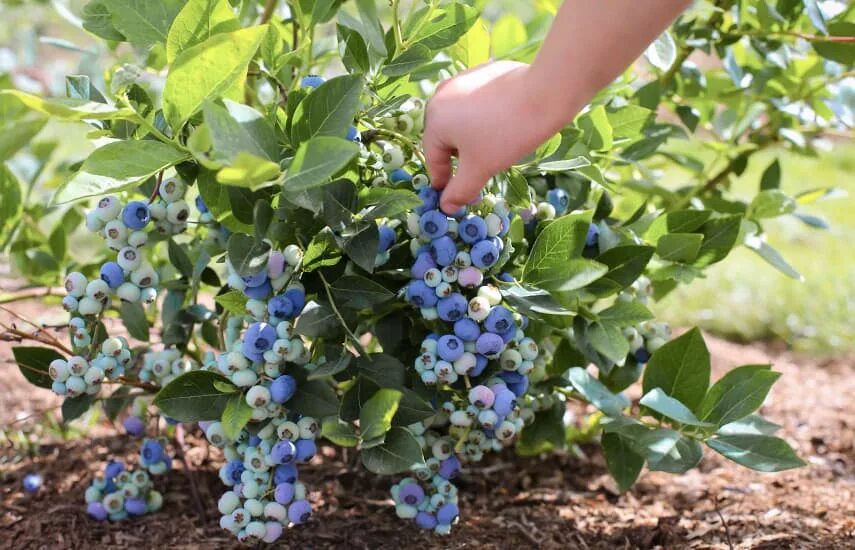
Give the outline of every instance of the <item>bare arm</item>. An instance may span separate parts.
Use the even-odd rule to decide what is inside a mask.
[[[472,69],[442,83],[428,105],[424,146],[433,187],[443,190],[440,207],[449,214],[477,197],[489,178],[518,161],[571,121],[599,90],[619,75],[689,4],[691,0],[565,0],[534,62],[530,65],[507,61],[491,63]],[[451,156],[459,158],[457,173],[452,175]]]

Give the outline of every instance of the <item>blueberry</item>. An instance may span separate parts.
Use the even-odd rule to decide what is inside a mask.
[[[225,469],[225,477],[230,480],[234,483],[241,483],[241,474],[245,471],[245,467],[242,460],[231,460],[226,464]]]
[[[292,398],[296,391],[297,387],[297,382],[291,375],[281,375],[273,381],[270,387],[271,398],[273,402],[281,404],[286,402]]]
[[[295,524],[305,523],[311,516],[311,507],[308,501],[304,500],[298,500],[291,504],[288,509],[288,519]]]
[[[465,342],[475,342],[481,333],[481,329],[477,323],[471,319],[467,318],[463,318],[456,321],[454,325],[454,334]]]
[[[294,444],[288,440],[284,440],[276,443],[270,451],[270,460],[275,464],[287,464],[293,462],[296,456],[297,450]]]
[[[420,528],[428,530],[434,529],[436,527],[437,523],[435,516],[425,511],[421,511],[416,515],[415,520],[416,523]]]
[[[98,521],[103,521],[107,519],[108,514],[105,508],[101,502],[92,502],[87,505],[87,514],[92,518]]]
[[[195,200],[195,204],[197,209],[201,213],[206,213],[209,211],[201,196],[197,196]]]
[[[569,203],[569,196],[567,192],[559,188],[549,190],[546,197],[548,202],[555,208],[557,214],[563,214],[567,210]]]
[[[346,133],[345,138],[349,141],[358,141],[360,138],[360,134],[355,126],[351,126]]]
[[[434,307],[438,302],[438,298],[434,290],[427,285],[424,281],[418,280],[414,280],[409,283],[407,287],[407,299],[414,305],[420,308]]]
[[[404,503],[411,506],[418,506],[424,500],[425,494],[421,486],[417,483],[409,483],[400,489],[398,496],[399,500]]]
[[[131,516],[140,516],[145,514],[147,510],[146,501],[140,498],[127,498],[124,503],[125,511]]]
[[[276,466],[274,473],[274,482],[277,486],[284,483],[295,483],[297,479],[297,471],[296,466],[293,464],[284,464]]]
[[[378,242],[378,252],[380,253],[388,251],[394,244],[396,240],[396,234],[393,228],[382,223],[378,228],[379,237]]]
[[[123,422],[123,426],[126,431],[129,435],[137,437],[143,434],[145,429],[145,425],[143,421],[140,417],[136,416],[128,416]]]
[[[293,500],[295,493],[295,488],[293,484],[285,482],[277,484],[274,491],[274,498],[276,502],[283,505],[287,505]]]
[[[251,447],[256,447],[261,444],[262,440],[258,435],[253,435],[248,438],[247,444]]]
[[[506,308],[502,306],[495,306],[490,311],[487,317],[484,321],[484,325],[487,331],[498,334],[503,334],[509,331],[509,329],[516,329],[512,313]]]
[[[413,278],[422,279],[427,271],[438,266],[429,252],[423,252],[418,255],[411,269],[411,274]]]
[[[475,367],[470,370],[468,374],[472,377],[478,376],[482,374],[488,364],[488,360],[485,356],[480,354],[475,354],[476,362]]]
[[[113,479],[124,471],[124,463],[117,461],[112,461],[108,463],[105,469],[104,477],[109,480]]]
[[[527,391],[529,384],[528,378],[516,372],[504,371],[497,375],[504,380],[507,385],[508,389],[514,393],[518,397],[522,396]]]
[[[495,390],[495,397],[493,405],[493,409],[499,416],[507,416],[514,408],[516,404],[516,395],[512,391],[505,387],[500,387]]]
[[[118,288],[124,281],[124,271],[118,263],[114,262],[107,262],[102,265],[100,272],[100,278],[112,289]]]
[[[307,75],[300,80],[300,88],[317,88],[326,81],[323,77],[316,75]]]
[[[471,215],[464,218],[459,224],[458,229],[458,233],[461,239],[468,244],[474,244],[484,239],[487,234],[487,225],[483,218],[475,215]]]
[[[596,224],[591,223],[589,226],[586,237],[585,244],[586,247],[592,247],[598,245],[599,230]]]
[[[450,236],[446,235],[433,240],[430,246],[430,251],[432,256],[436,263],[442,266],[447,266],[452,264],[457,254],[456,242]]]
[[[447,480],[454,478],[459,471],[461,466],[459,459],[455,455],[441,461],[438,473],[441,477]]]
[[[315,455],[317,450],[315,442],[310,439],[301,439],[296,442],[296,458],[298,462],[308,462]]]
[[[437,210],[430,210],[421,215],[419,222],[419,226],[422,234],[428,238],[433,239],[445,235],[448,231],[448,220],[446,216]]]
[[[500,251],[494,243],[489,240],[482,240],[474,244],[470,252],[473,265],[482,269],[487,269],[495,265],[499,258]]]
[[[150,220],[150,211],[148,205],[142,201],[134,201],[127,204],[122,211],[122,221],[128,228],[136,230],[141,229],[147,225]]]
[[[504,282],[512,283],[515,281],[514,277],[510,274],[506,272],[505,272],[498,274],[498,279]]]
[[[244,294],[250,299],[263,300],[271,293],[272,289],[271,284],[269,280],[265,280],[260,286],[252,287],[248,287],[244,290]]]
[[[295,317],[299,315],[303,311],[306,302],[304,289],[299,288],[289,288],[283,295],[292,302],[294,308],[293,315]]]
[[[294,311],[294,304],[285,295],[281,295],[272,298],[268,303],[267,309],[269,314],[274,317],[281,319],[290,319]]]
[[[244,336],[242,350],[244,355],[251,360],[256,361],[258,356],[271,349],[277,337],[276,329],[270,324],[261,322],[257,322],[249,326]]]
[[[483,385],[479,385],[472,388],[469,392],[468,397],[471,404],[479,408],[488,408],[492,407],[495,399],[495,395],[491,389]]]
[[[462,319],[466,314],[468,306],[468,301],[461,293],[454,293],[449,296],[438,300],[437,307],[438,314],[441,320],[452,322]]]
[[[34,493],[38,491],[41,486],[43,482],[42,476],[36,473],[31,473],[26,475],[23,479],[22,483],[24,491],[30,493]]]
[[[450,503],[446,503],[437,510],[437,522],[441,525],[450,525],[457,518],[459,511],[457,505]]]
[[[634,354],[634,357],[637,363],[643,364],[648,362],[651,356],[649,352],[646,348],[642,347],[637,350]]]
[[[415,210],[416,214],[421,214],[429,210],[437,209],[438,205],[439,199],[439,193],[434,189],[429,187],[425,187],[418,192],[418,196],[422,201],[422,205]]]
[[[411,174],[404,169],[399,168],[390,172],[389,176],[391,183],[406,182],[411,182],[412,178]]]
[[[148,440],[143,443],[140,453],[141,461],[143,465],[152,465],[161,462],[164,458],[164,451],[162,445],[158,442],[154,440]]]
[[[463,340],[453,335],[444,335],[438,340],[437,348],[439,356],[445,361],[452,362],[458,359],[465,352]]]
[[[500,335],[487,332],[480,335],[476,341],[476,349],[478,353],[487,356],[492,356],[500,354],[504,348],[504,343]]]
[[[268,279],[266,271],[262,271],[256,274],[241,277],[241,278],[248,288],[257,287],[263,285]]]

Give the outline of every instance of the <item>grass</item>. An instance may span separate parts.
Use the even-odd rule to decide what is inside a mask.
[[[790,195],[819,187],[835,187],[847,192],[848,196],[800,207],[800,211],[824,217],[832,226],[824,231],[808,227],[792,215],[765,222],[768,241],[805,279],[801,282],[787,277],[773,268],[751,250],[741,247],[722,262],[709,269],[707,277],[677,290],[656,305],[657,313],[674,325],[685,326],[696,325],[723,336],[744,341],[782,339],[796,349],[816,353],[855,352],[855,251],[853,247],[855,240],[855,144],[838,143],[817,158],[807,158],[782,150],[758,153],[742,176],[733,182],[733,190],[740,197],[749,199],[756,190],[763,170],[776,156],[782,164],[782,190]],[[686,175],[669,171],[665,181],[678,182]]]

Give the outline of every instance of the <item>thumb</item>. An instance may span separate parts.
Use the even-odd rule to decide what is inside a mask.
[[[485,185],[488,178],[480,169],[477,164],[465,157],[460,160],[457,171],[441,194],[440,199],[440,206],[443,212],[452,216],[464,206],[478,199],[480,192]]]

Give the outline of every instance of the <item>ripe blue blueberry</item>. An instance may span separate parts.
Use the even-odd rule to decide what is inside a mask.
[[[435,516],[425,511],[421,511],[416,515],[415,520],[416,523],[420,528],[428,530],[434,529],[437,525],[437,521]]]
[[[396,234],[393,228],[382,223],[378,228],[379,237],[378,242],[378,252],[380,253],[388,251],[394,244],[396,239]]]
[[[498,279],[504,282],[512,283],[515,281],[514,277],[510,274],[506,272],[503,272],[498,275]]]
[[[136,416],[128,416],[123,422],[123,426],[129,435],[136,437],[142,435],[145,429],[145,425],[143,421],[140,417]]]
[[[439,237],[446,234],[448,230],[448,219],[444,214],[437,210],[430,210],[421,215],[419,222],[419,226],[422,234],[431,239]]]
[[[477,323],[471,319],[467,318],[461,318],[454,323],[454,334],[465,342],[473,342],[477,340],[481,333],[481,329]]]
[[[278,486],[279,484],[288,483],[292,484],[296,482],[297,478],[297,470],[295,464],[284,464],[276,466],[274,473],[274,483]]]
[[[476,352],[485,356],[492,356],[500,354],[505,346],[501,336],[489,332],[485,332],[480,335],[476,341]]]
[[[118,288],[124,281],[124,271],[118,263],[114,262],[107,262],[101,266],[100,277],[112,290]]]
[[[474,266],[483,269],[487,269],[495,265],[499,258],[500,251],[494,243],[490,240],[481,240],[474,245],[470,251],[471,260]]]
[[[436,267],[437,265],[432,256],[429,252],[423,252],[418,255],[411,269],[412,278],[423,279],[426,272]]]
[[[559,188],[549,190],[546,197],[548,202],[553,206],[558,214],[563,214],[567,210],[569,203],[569,196],[567,192]]]
[[[502,306],[494,306],[491,310],[484,322],[485,329],[490,332],[498,334],[503,334],[507,332],[511,329],[516,329],[513,317],[513,315],[510,310]]]
[[[488,408],[492,406],[495,400],[495,396],[492,390],[486,386],[482,385],[479,385],[472,388],[469,392],[468,396],[470,403],[479,408]]]
[[[433,240],[430,246],[430,252],[437,264],[444,266],[452,265],[457,254],[456,242],[450,236],[446,235]]]
[[[360,135],[356,127],[355,126],[351,126],[348,130],[345,137],[348,141],[357,141],[360,139]]]
[[[162,446],[158,441],[152,440],[148,440],[143,443],[140,454],[141,461],[143,465],[152,465],[160,462],[166,457]]]
[[[300,288],[288,288],[285,293],[284,296],[290,300],[294,307],[293,316],[296,317],[303,311],[306,302],[305,297],[305,291]]]
[[[148,205],[142,201],[132,201],[125,206],[122,212],[122,222],[129,228],[135,230],[141,229],[147,225],[150,220],[150,211]]]
[[[297,382],[291,375],[281,375],[273,381],[270,387],[271,400],[276,403],[282,404],[291,399],[295,393],[297,388]]]
[[[493,405],[493,409],[498,415],[503,417],[508,415],[514,408],[516,404],[516,395],[509,389],[501,386],[494,389],[495,397]]]
[[[301,79],[300,84],[300,88],[317,88],[326,81],[323,77],[316,75],[307,75]]]
[[[225,477],[230,480],[234,483],[240,483],[241,479],[241,474],[245,471],[245,467],[242,460],[231,460],[226,464],[225,469]]]
[[[470,215],[461,220],[458,229],[458,233],[461,239],[468,244],[474,244],[486,238],[487,234],[487,225],[482,217],[475,215]]]
[[[429,210],[432,210],[437,208],[439,200],[439,193],[434,189],[430,187],[426,187],[418,191],[418,196],[422,201],[422,205],[416,208],[415,211],[417,214],[421,214]]]
[[[280,295],[269,300],[267,308],[270,315],[280,319],[290,319],[294,311],[294,304],[285,295]]]
[[[452,456],[441,461],[438,473],[443,479],[449,480],[455,477],[460,470],[461,465],[459,460],[456,456]]]
[[[445,361],[452,362],[461,357],[465,351],[463,341],[459,338],[453,335],[444,335],[439,338],[437,346],[437,350],[440,357]]]
[[[293,500],[295,493],[295,486],[291,483],[281,483],[276,485],[274,492],[274,498],[276,502],[283,505],[287,505]]]
[[[197,209],[201,213],[207,213],[209,210],[205,203],[204,202],[201,196],[197,196],[195,200],[195,204]]]
[[[437,304],[438,314],[441,320],[452,322],[462,319],[465,315],[467,311],[468,305],[467,299],[460,293],[452,293],[450,296],[440,299]]]
[[[399,501],[411,506],[418,506],[424,500],[425,494],[421,486],[417,483],[409,483],[400,489],[398,496]]]
[[[457,505],[450,503],[446,503],[437,510],[437,522],[441,525],[450,525],[457,518],[459,511]]]
[[[272,348],[274,342],[277,338],[276,328],[267,323],[258,322],[250,325],[244,336],[242,350],[244,356],[251,360],[256,362],[261,361],[264,353]]]
[[[36,473],[30,473],[25,476],[22,483],[24,491],[30,493],[34,493],[38,491],[41,486],[43,482],[42,476]]]
[[[468,374],[472,377],[479,376],[485,369],[488,364],[488,360],[485,356],[480,354],[475,354],[476,362],[475,367],[470,370]]]
[[[435,306],[438,302],[438,298],[434,290],[427,285],[423,280],[414,280],[409,283],[407,287],[407,298],[414,306],[421,308],[427,308]]]
[[[300,439],[295,443],[296,451],[296,458],[298,462],[308,462],[315,455],[317,450],[314,440],[308,439]]]
[[[293,462],[296,457],[297,450],[293,442],[288,440],[284,440],[276,443],[270,451],[270,459],[273,464],[285,464]]]
[[[98,521],[103,521],[107,519],[108,514],[105,508],[101,502],[90,502],[87,506],[87,514],[92,518]]]
[[[637,350],[634,354],[634,357],[637,362],[643,364],[648,362],[651,356],[649,352],[646,348],[642,347]]]
[[[589,226],[586,237],[585,244],[586,247],[592,247],[598,244],[599,230],[596,224],[591,223]]]
[[[272,286],[269,280],[265,280],[260,286],[248,287],[244,290],[244,294],[249,298],[258,300],[262,300],[266,298],[270,294],[272,290]]]
[[[241,278],[247,287],[257,287],[263,285],[268,278],[266,271],[260,271],[259,273],[252,275],[245,276],[241,277]]]
[[[288,519],[295,524],[300,524],[306,522],[311,516],[311,507],[308,501],[304,500],[298,500],[291,504],[288,509]]]
[[[509,390],[510,390],[518,397],[522,396],[527,390],[529,385],[529,381],[528,377],[512,371],[502,371],[498,376],[504,380]]]
[[[140,498],[127,498],[124,503],[125,511],[131,516],[137,516],[144,515],[147,510],[146,501]]]
[[[105,468],[104,477],[109,480],[116,477],[124,471],[124,463],[117,461],[110,461]]]
[[[412,180],[411,174],[404,169],[399,168],[390,172],[389,176],[391,183],[408,182]]]

